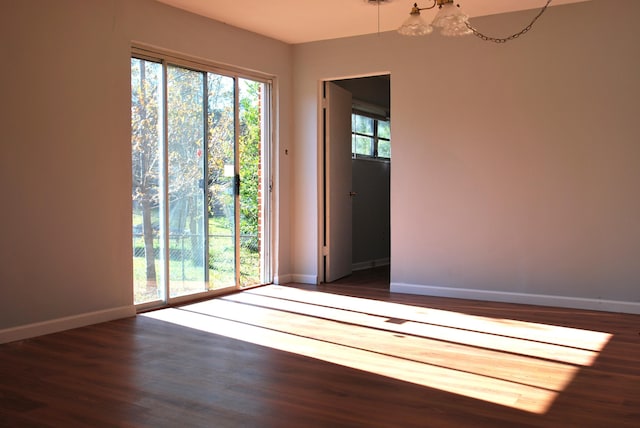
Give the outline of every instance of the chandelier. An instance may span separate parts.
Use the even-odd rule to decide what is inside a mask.
[[[429,34],[433,32],[434,28],[438,28],[443,36],[460,36],[473,34],[483,40],[498,43],[503,43],[517,38],[529,31],[538,19],[546,10],[552,0],[548,0],[541,10],[525,28],[507,37],[501,38],[486,36],[474,28],[468,21],[468,15],[463,12],[459,4],[454,4],[454,0],[430,0],[434,3],[429,6],[421,8],[415,2],[412,8],[409,17],[398,29],[398,33],[408,36],[420,36]],[[438,12],[430,24],[425,21],[420,15],[420,11],[435,8],[437,5],[439,9]]]

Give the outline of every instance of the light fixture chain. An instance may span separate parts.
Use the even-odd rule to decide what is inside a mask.
[[[485,41],[489,41],[501,44],[515,39],[528,32],[533,26],[538,19],[545,11],[548,7],[552,0],[548,0],[544,6],[540,11],[533,19],[528,26],[527,26],[522,30],[516,33],[504,38],[498,38],[487,36],[483,34],[470,25],[468,21],[464,24],[472,31],[474,35]]]

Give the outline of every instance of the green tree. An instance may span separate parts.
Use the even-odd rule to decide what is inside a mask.
[[[155,263],[154,232],[152,213],[153,209],[158,207],[159,197],[159,121],[159,104],[158,95],[160,79],[160,65],[137,59],[131,59],[132,79],[131,119],[132,137],[132,199],[134,206],[134,212],[141,211],[142,223],[141,231],[144,241],[144,249],[146,265],[146,281],[147,291],[153,292],[157,286]]]
[[[204,137],[204,109],[203,105],[204,93],[204,73],[176,66],[168,66],[167,71],[168,170],[169,218],[169,233],[182,236],[188,232],[191,250],[189,259],[196,265],[202,266],[204,221],[203,214],[204,191],[202,179],[204,168],[202,153]],[[184,258],[186,254],[180,254]]]
[[[207,77],[208,87],[208,116],[207,120],[208,132],[208,168],[209,202],[208,213],[210,217],[231,217],[227,222],[227,226],[231,231],[233,226],[232,212],[228,212],[228,207],[233,206],[232,177],[225,176],[225,165],[232,165],[234,161],[235,131],[234,122],[235,118],[234,109],[235,98],[234,93],[234,79],[230,77],[209,73]]]
[[[244,85],[240,102],[240,135],[239,140],[240,162],[240,172],[242,183],[240,190],[241,206],[241,219],[240,226],[242,235],[258,235],[259,231],[260,211],[259,199],[260,189],[261,161],[261,107],[262,98],[261,93],[262,83],[253,81],[243,80]]]

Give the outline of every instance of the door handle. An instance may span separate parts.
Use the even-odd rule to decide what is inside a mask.
[[[357,192],[351,191],[349,193],[350,198],[351,197],[357,196]]]
[[[234,178],[234,191],[236,196],[239,196],[240,194],[241,179],[239,174],[236,174]]]

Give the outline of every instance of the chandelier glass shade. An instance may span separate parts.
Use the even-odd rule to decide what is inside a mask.
[[[455,5],[452,1],[440,5],[438,12],[431,24],[434,27],[440,28],[441,34],[447,36],[458,36],[467,35],[473,33],[467,25],[469,17],[461,9],[459,5]]]
[[[415,2],[411,10],[410,15],[398,29],[398,33],[408,36],[417,36],[426,35],[432,33],[436,27],[443,36],[460,36],[473,34],[483,40],[498,43],[504,43],[515,39],[529,31],[540,16],[545,12],[552,0],[546,0],[546,3],[540,11],[526,27],[518,32],[507,37],[492,37],[484,35],[473,27],[469,22],[469,16],[463,12],[459,4],[455,4],[453,0],[432,0],[432,5],[420,8]],[[434,8],[438,6],[438,12],[431,23],[426,22],[420,15],[420,11]]]
[[[414,4],[411,12],[409,18],[407,18],[398,30],[399,34],[410,36],[420,36],[430,34],[433,30],[433,26],[428,23],[422,18],[420,14],[420,10],[417,8],[417,4]]]

